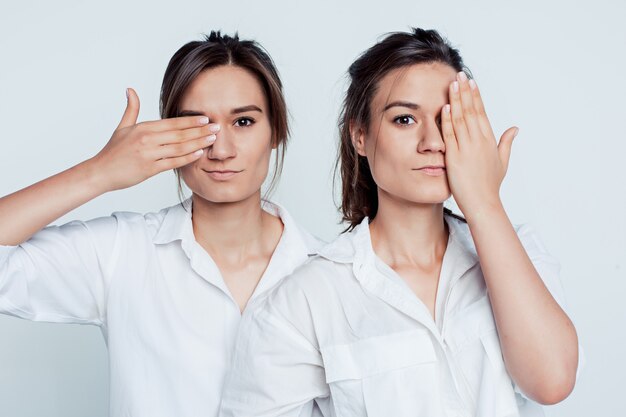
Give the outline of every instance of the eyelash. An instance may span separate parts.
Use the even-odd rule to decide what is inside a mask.
[[[400,115],[396,117],[393,119],[394,123],[401,125],[406,126],[410,125],[412,123],[400,123],[400,119],[407,118],[411,119],[415,123],[416,123],[415,119],[412,115],[406,114],[404,115]]]
[[[396,117],[393,119],[394,123],[398,124],[402,126],[407,126],[411,124],[409,123],[400,123],[399,120],[404,118],[408,118],[412,120],[413,120],[414,123],[418,123],[412,115],[407,114],[405,115],[400,115]],[[441,117],[437,117],[436,122],[438,126],[441,126]]]
[[[237,119],[234,123],[237,127],[241,127],[243,128],[252,126],[255,122],[256,121],[252,118],[248,117],[244,117]],[[243,121],[244,121],[248,123],[244,125],[242,125],[238,124]]]

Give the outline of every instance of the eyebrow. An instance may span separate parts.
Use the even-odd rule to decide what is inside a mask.
[[[235,108],[231,110],[231,114],[235,114],[247,112],[252,111],[256,111],[262,113],[264,112],[258,106],[254,105],[249,105],[247,106],[246,106]]]
[[[252,111],[256,111],[262,113],[264,112],[258,106],[254,105],[248,105],[246,106],[238,107],[231,110],[229,113],[233,115]],[[202,116],[206,114],[198,111],[192,110],[184,110],[179,113],[179,117],[190,116]]]
[[[418,104],[410,102],[402,101],[395,101],[393,102],[388,104],[384,107],[383,112],[387,111],[388,110],[393,107],[404,107],[409,108],[413,110],[417,110],[421,107]]]

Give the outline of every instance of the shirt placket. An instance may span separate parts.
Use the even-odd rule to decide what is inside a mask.
[[[468,269],[477,261],[465,251],[455,239],[450,239],[446,262],[442,266],[442,274],[448,274],[450,282],[443,306],[442,328],[441,332],[437,326],[426,306],[405,288],[393,282],[376,269],[373,259],[373,252],[370,257],[364,256],[362,252],[357,254],[353,266],[353,272],[363,287],[396,309],[407,315],[428,329],[437,343],[441,357],[445,359],[441,370],[447,380],[442,388],[446,399],[443,403],[448,405],[445,411],[449,417],[465,417],[470,415],[467,410],[475,410],[475,399],[472,398],[471,391],[462,377],[455,359],[444,337],[448,302],[455,286]]]
[[[453,381],[456,391],[456,398],[460,399],[459,405],[453,409],[449,410],[450,416],[457,417],[468,417],[472,415],[466,410],[474,410],[476,407],[476,399],[472,396],[472,391],[463,377],[458,364],[451,350],[447,340],[446,318],[449,314],[450,299],[458,283],[472,266],[476,264],[477,258],[470,254],[457,239],[454,235],[451,235],[442,267],[441,274],[449,279],[448,288],[443,305],[441,309],[443,313],[441,328],[441,346],[446,358],[446,365],[448,377]]]

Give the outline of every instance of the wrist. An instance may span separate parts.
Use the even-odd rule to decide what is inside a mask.
[[[482,200],[468,207],[464,207],[462,211],[467,222],[471,226],[502,215],[506,215],[503,205],[499,197],[492,199]]]
[[[107,179],[106,170],[99,168],[97,156],[84,161],[75,167],[75,168],[80,171],[80,175],[87,183],[90,188],[97,196],[113,190]]]

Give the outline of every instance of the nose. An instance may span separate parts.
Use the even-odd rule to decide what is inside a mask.
[[[236,157],[236,149],[235,145],[233,141],[233,137],[223,128],[215,134],[216,138],[214,143],[208,148],[207,155],[208,159],[221,161]]]
[[[438,152],[445,153],[445,145],[442,134],[440,121],[437,117],[432,119],[429,119],[424,122],[424,129],[421,130],[417,150],[419,153],[432,152]]]

